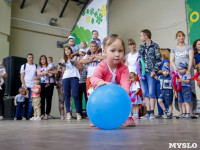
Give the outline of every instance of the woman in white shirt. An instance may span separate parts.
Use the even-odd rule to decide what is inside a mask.
[[[64,49],[64,55],[62,59],[60,61],[61,65],[60,63],[59,67],[63,67],[64,74],[63,75],[62,82],[64,90],[65,98],[65,104],[67,113],[66,118],[68,120],[69,120],[73,117],[71,116],[70,103],[71,91],[72,89],[72,94],[75,104],[77,116],[77,120],[81,119],[82,118],[80,114],[80,110],[79,93],[79,82],[80,76],[79,71],[77,68],[81,67],[81,64],[76,64],[75,59],[76,61],[76,56],[72,57],[73,51],[72,53],[72,49],[68,46],[67,45]]]
[[[139,81],[138,75],[137,74],[136,67],[138,55],[138,53],[136,49],[136,44],[134,40],[133,39],[129,39],[128,42],[128,46],[130,50],[130,53],[129,53],[125,56],[126,60],[125,64],[126,64],[129,70],[129,73],[132,72],[136,74],[136,81]]]

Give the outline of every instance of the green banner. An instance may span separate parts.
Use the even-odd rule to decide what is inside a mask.
[[[192,44],[195,40],[200,39],[200,0],[187,0],[187,8],[188,24],[188,29],[190,42],[191,46]]]

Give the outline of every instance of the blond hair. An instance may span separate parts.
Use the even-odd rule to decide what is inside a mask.
[[[120,37],[116,34],[112,34],[110,35],[104,39],[103,45],[105,49],[106,50],[108,46],[109,46],[114,43],[114,41],[118,40],[116,39],[120,40],[121,43],[124,51],[124,55],[125,53],[125,44],[121,37]]]
[[[163,59],[167,59],[170,60],[170,54],[169,50],[171,49],[164,48],[159,50],[161,51],[160,52]]]
[[[33,78],[35,79],[33,80],[38,80],[40,84],[41,80],[39,76],[37,76]]]

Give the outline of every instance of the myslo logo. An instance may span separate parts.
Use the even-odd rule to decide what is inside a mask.
[[[169,148],[197,148],[198,147],[197,143],[169,143]]]

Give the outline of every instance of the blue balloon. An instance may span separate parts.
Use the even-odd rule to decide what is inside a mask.
[[[112,129],[116,128],[120,126],[126,121],[129,116],[131,109],[131,102],[130,98],[128,94],[123,88],[118,85],[112,84],[108,84],[110,85],[104,85],[100,87],[93,91],[91,95],[89,97],[87,104],[87,114],[90,120],[93,124],[99,128],[104,129]]]

